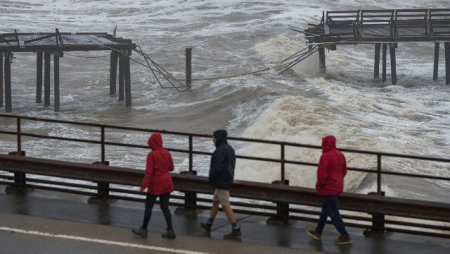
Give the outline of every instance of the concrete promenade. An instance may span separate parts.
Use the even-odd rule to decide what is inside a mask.
[[[321,241],[314,240],[305,233],[305,229],[315,225],[311,223],[296,221],[288,226],[266,225],[266,217],[243,215],[237,214],[243,235],[240,240],[223,240],[222,236],[231,230],[224,214],[220,212],[211,233],[205,233],[198,223],[207,220],[210,211],[203,211],[196,213],[175,213],[175,208],[171,208],[177,238],[175,240],[161,239],[160,234],[166,227],[160,208],[156,205],[149,226],[149,235],[145,239],[132,235],[131,228],[140,225],[143,215],[143,203],[123,201],[118,201],[108,205],[91,205],[86,202],[89,197],[38,190],[31,191],[24,194],[6,194],[4,185],[0,187],[0,253],[62,253],[66,254],[77,253],[223,253],[374,253],[409,253],[450,253],[450,239],[435,238],[394,233],[389,233],[382,236],[364,236],[361,229],[347,228],[354,241],[353,245],[338,246],[332,242],[338,235],[333,226],[327,225]]]

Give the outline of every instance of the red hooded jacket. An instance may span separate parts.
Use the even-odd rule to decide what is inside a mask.
[[[141,187],[141,191],[145,190],[145,188],[148,188],[148,193],[154,195],[160,195],[170,193],[173,191],[173,184],[171,175],[169,172],[174,170],[174,166],[172,157],[169,151],[163,148],[162,144],[163,144],[162,138],[160,133],[157,132],[152,134],[148,140],[148,144],[152,151],[147,155],[147,159],[145,175]]]
[[[347,172],[345,156],[340,151],[336,149],[336,138],[333,136],[327,136],[322,139],[322,150],[323,152],[319,162],[317,173],[317,178],[316,189],[319,196],[327,196],[338,195],[343,192],[344,178]]]

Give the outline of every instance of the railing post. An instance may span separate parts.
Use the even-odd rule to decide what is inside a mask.
[[[276,202],[277,210],[276,214],[272,216],[268,219],[266,223],[269,224],[274,224],[278,225],[283,224],[288,224],[289,222],[289,203],[281,202]],[[289,185],[289,180],[285,180],[283,181],[276,181],[272,182],[272,184],[285,185]]]
[[[284,183],[285,181],[285,145],[283,144],[281,144],[281,183]]]
[[[189,135],[189,172],[193,172],[193,139],[192,135]]]
[[[88,203],[91,204],[103,205],[112,203],[118,200],[113,199],[109,199],[109,183],[107,182],[96,182],[97,184],[97,195],[93,196],[88,199]],[[103,161],[101,162],[94,162],[93,164],[109,165],[109,161]]]
[[[21,153],[21,120],[18,116],[17,121],[17,152],[20,153]]]
[[[105,127],[103,126],[101,126],[101,163],[104,164],[105,164]],[[109,165],[108,163],[107,165]]]
[[[383,193],[381,191],[381,173],[382,175],[381,170],[381,156],[379,153],[377,156],[377,193],[379,194]]]
[[[197,193],[195,192],[185,192],[185,201],[184,206],[177,208],[175,212],[177,213],[196,212],[197,210]],[[198,172],[194,171],[183,171],[179,173],[183,175],[191,175],[196,176]]]
[[[367,235],[375,233],[378,234],[382,234],[386,232],[385,227],[385,215],[381,213],[368,213],[372,215],[372,227],[364,231],[363,234],[367,236]],[[367,194],[370,195],[372,195],[385,196],[385,192],[378,193],[374,192],[371,192]]]
[[[20,193],[26,191],[25,184],[26,186],[26,173],[22,172],[14,172],[14,182],[13,184],[6,187],[5,192],[8,194],[16,193]],[[20,156],[25,156],[25,151],[20,151],[16,152],[10,152],[9,155]]]

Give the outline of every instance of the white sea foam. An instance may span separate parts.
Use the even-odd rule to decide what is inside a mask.
[[[307,47],[305,36],[289,29],[305,30],[308,23],[319,23],[324,10],[338,10],[412,8],[416,7],[447,8],[448,1],[439,0],[398,2],[394,1],[348,0],[338,2],[329,0],[309,1],[223,1],[141,0],[131,1],[59,0],[12,0],[0,3],[0,33],[23,32],[54,32],[57,27],[60,32],[111,32],[117,24],[117,36],[132,40],[161,65],[179,79],[184,79],[185,63],[184,54],[186,46],[193,48],[193,92],[181,94],[173,89],[162,89],[149,70],[139,64],[131,63],[133,108],[128,108],[115,96],[109,96],[109,53],[70,53],[61,58],[61,112],[53,112],[53,94],[51,108],[35,103],[35,55],[23,53],[16,54],[13,63],[13,113],[21,115],[180,131],[197,132],[210,134],[215,128],[227,128],[232,136],[268,139],[319,145],[323,135],[334,134],[338,139],[338,147],[441,157],[448,157],[450,141],[449,119],[450,99],[449,87],[444,84],[444,60],[441,56],[438,82],[432,81],[433,44],[399,44],[397,51],[398,85],[390,85],[390,71],[386,84],[373,79],[373,45],[361,46],[338,46],[336,51],[326,51],[327,74],[318,73],[318,58],[316,53],[280,76],[274,69],[262,73],[222,79],[207,78],[232,76],[238,73],[247,73],[273,66],[289,56]],[[263,181],[280,180],[279,165],[270,165],[238,160],[237,177]],[[448,165],[392,160],[382,161],[386,169],[405,172],[427,173],[448,176]],[[24,139],[27,154],[63,159],[70,157],[57,142],[47,143]],[[113,153],[109,159],[115,165],[141,167],[144,153],[126,149],[109,148]],[[312,187],[315,180],[315,167],[287,166],[287,177],[292,184]],[[239,153],[274,158],[280,157],[280,148],[255,145],[244,147],[237,145]],[[321,151],[289,148],[285,157],[316,163]],[[376,159],[346,153],[350,167],[376,168]],[[73,137],[87,135],[83,130],[52,128],[38,125],[35,130],[43,134],[52,133]],[[98,156],[98,148],[83,149],[75,144],[76,157],[89,162]],[[357,191],[365,176],[351,173],[347,179],[347,190]],[[113,133],[112,137],[120,141],[145,144],[146,137]],[[399,190],[384,184],[393,190],[388,195],[402,195],[416,192],[406,188]],[[196,170],[206,175],[208,168],[207,159],[201,159]],[[16,141],[6,142],[2,138],[1,152],[10,152]],[[421,193],[432,197],[435,193],[420,188]],[[187,162],[180,157],[178,167],[185,168]],[[143,62],[143,58],[133,52],[132,58]],[[4,129],[15,128],[5,120]],[[199,145],[210,149],[209,140]],[[439,182],[439,187],[447,189],[448,185]]]

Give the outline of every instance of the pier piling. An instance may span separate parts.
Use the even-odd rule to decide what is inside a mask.
[[[191,67],[192,59],[192,48],[186,48],[186,90],[189,91],[191,90],[191,86],[192,86],[191,82],[192,76],[192,65]]]
[[[57,53],[54,53],[54,110],[55,112],[59,112],[60,108],[60,87],[59,74],[60,70],[59,67],[60,55],[57,51]]]
[[[450,61],[450,42],[445,42],[444,46],[445,48],[445,58],[446,82],[447,85],[450,84]]]
[[[42,87],[43,77],[42,73],[43,69],[43,52],[37,52],[36,61],[36,103],[42,103]]]
[[[390,44],[390,49],[391,71],[391,75],[392,85],[396,85],[397,83],[396,66],[396,50],[395,52],[396,45],[394,44]]]
[[[12,57],[13,57],[12,53],[7,53],[5,54],[4,67],[4,73],[5,93],[5,106],[6,112],[12,112],[12,107],[11,88],[11,67]]]
[[[46,52],[44,54],[44,106],[50,106],[50,67],[51,63],[50,62],[51,60],[50,53]]]
[[[379,78],[379,71],[380,59],[380,55],[381,43],[376,43],[375,46],[375,51],[374,73],[374,78]]]
[[[440,43],[438,42],[435,43],[434,58],[434,63],[433,76],[433,80],[437,80],[438,78],[438,71],[439,59],[439,55]]]

